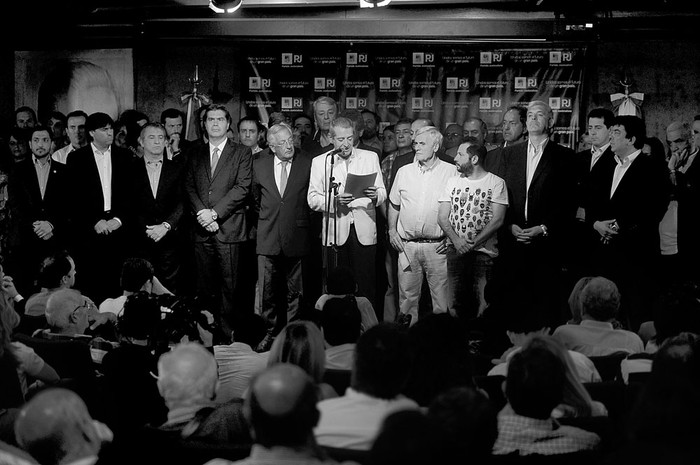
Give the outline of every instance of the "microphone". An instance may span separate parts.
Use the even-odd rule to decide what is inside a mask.
[[[335,163],[334,162],[335,155],[337,155],[343,152],[343,149],[341,148],[337,148],[332,150],[326,155],[327,157],[330,156],[331,158],[331,164]]]

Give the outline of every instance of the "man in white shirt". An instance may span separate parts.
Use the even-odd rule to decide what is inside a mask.
[[[67,122],[65,131],[68,137],[70,143],[64,147],[57,150],[52,154],[52,159],[61,163],[65,164],[67,163],[68,155],[77,149],[85,146],[88,142],[86,135],[85,125],[87,118],[87,114],[81,110],[71,111],[67,116]]]
[[[317,442],[323,446],[364,450],[370,449],[385,417],[391,413],[399,410],[419,408],[416,402],[400,394],[403,385],[407,378],[410,367],[408,340],[407,333],[395,324],[381,323],[364,332],[357,341],[351,386],[343,396],[324,400],[317,404],[321,415],[320,420],[314,431]]]
[[[416,131],[414,141],[415,161],[399,169],[392,187],[388,212],[388,227],[390,244],[399,253],[398,264],[399,307],[401,315],[411,315],[410,325],[418,321],[418,309],[424,275],[427,280],[431,295],[434,314],[448,311],[447,266],[445,236],[438,222],[437,208],[438,200],[448,180],[457,174],[456,167],[437,158],[437,153],[442,143],[442,134],[435,126],[425,126]]]
[[[641,323],[651,319],[651,303],[655,296],[657,284],[655,274],[659,258],[659,225],[669,202],[670,184],[666,171],[655,160],[640,154],[645,138],[645,127],[642,119],[632,116],[617,116],[613,123],[611,133],[611,148],[615,155],[615,165],[612,169],[596,170],[591,175],[593,193],[586,212],[586,221],[597,234],[592,235],[592,273],[609,278],[618,286],[623,297],[621,314],[631,330],[636,331]]]
[[[352,122],[348,118],[338,117],[331,123],[329,134],[335,149],[315,157],[312,162],[309,189],[307,199],[310,209],[324,213],[321,240],[327,260],[326,266],[328,271],[337,266],[346,266],[351,269],[358,284],[359,293],[367,297],[372,303],[376,302],[375,261],[377,237],[376,218],[376,208],[386,200],[386,190],[384,186],[378,158],[375,153],[355,148],[354,143],[356,135]],[[347,191],[349,175],[368,175],[374,178],[369,187],[354,194]],[[333,180],[329,179],[332,173]]]

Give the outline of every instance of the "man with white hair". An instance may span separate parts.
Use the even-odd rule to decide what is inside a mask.
[[[316,130],[312,138],[307,138],[302,148],[311,157],[321,154],[332,148],[332,138],[330,135],[330,130],[331,124],[338,114],[338,106],[336,102],[333,98],[326,96],[322,96],[313,101],[313,114]]]
[[[442,134],[435,126],[426,126],[417,130],[414,135],[415,160],[398,171],[391,190],[388,217],[389,238],[391,245],[399,254],[398,278],[400,318],[410,314],[409,324],[417,322],[421,288],[425,275],[431,294],[434,313],[445,313],[448,309],[447,266],[445,236],[438,222],[438,200],[448,180],[458,174],[455,166],[439,159],[436,154],[442,143]]]
[[[359,287],[359,292],[374,303],[376,299],[375,262],[377,238],[376,217],[376,208],[386,200],[386,190],[384,185],[378,158],[375,153],[354,147],[354,141],[357,136],[352,121],[346,118],[338,117],[331,123],[329,133],[335,149],[317,156],[312,160],[309,189],[307,199],[312,210],[324,213],[321,240],[326,252],[336,266],[347,266],[352,270]],[[364,175],[375,176],[370,186],[355,195],[346,190],[349,175]],[[329,178],[332,172],[337,189],[331,184]]]

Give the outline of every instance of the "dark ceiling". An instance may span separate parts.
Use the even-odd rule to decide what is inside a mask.
[[[575,41],[674,38],[695,39],[700,12],[700,2],[693,0],[654,0],[648,1],[606,0],[394,0],[389,7],[380,9],[359,9],[357,0],[245,0],[242,8],[233,15],[219,15],[208,9],[208,0],[25,0],[13,3],[4,19],[3,30],[13,48],[58,47],[74,42],[95,41],[139,41],[153,39],[218,39],[228,37],[238,39],[359,40],[395,40],[407,37],[417,40],[550,40]],[[19,35],[9,30],[19,22],[25,30]],[[588,22],[594,27],[583,27]]]

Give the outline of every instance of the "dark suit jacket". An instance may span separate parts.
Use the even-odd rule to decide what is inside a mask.
[[[66,166],[61,163],[52,160],[47,183],[44,198],[42,199],[38,180],[32,156],[16,165],[8,186],[9,194],[10,211],[15,225],[13,229],[17,234],[17,240],[22,241],[29,238],[36,238],[31,224],[35,221],[49,221],[54,227],[53,233],[56,240],[67,237],[65,215]]]
[[[616,219],[619,225],[619,236],[609,243],[606,249],[611,259],[624,257],[628,260],[639,261],[648,261],[649,257],[659,253],[659,236],[658,227],[668,205],[670,185],[666,172],[653,159],[640,153],[625,173],[612,198],[610,192],[615,166],[595,172],[592,178],[592,200],[588,208],[586,221],[592,229],[593,222]]]
[[[171,226],[172,230],[162,240],[166,240],[173,237],[180,224],[184,209],[184,199],[182,185],[184,178],[184,171],[186,167],[186,159],[179,156],[171,160],[164,156],[156,196],[153,196],[144,159],[134,159],[131,168],[131,212],[132,216],[131,229],[134,238],[145,238],[146,225],[156,225],[167,221]]]
[[[274,166],[275,156],[269,153],[255,161],[254,168],[253,193],[258,214],[257,233],[257,253],[261,255],[274,255],[283,254],[289,257],[299,257],[308,254],[310,249],[310,210],[307,200],[311,166],[311,160],[307,157],[296,154],[288,175],[288,181],[283,196],[280,195],[274,176]]]
[[[678,186],[677,190],[678,208],[678,240],[679,252],[687,258],[689,263],[693,263],[696,259],[700,259],[700,241],[695,235],[700,227],[700,159],[698,154],[692,164],[685,173],[676,172]],[[698,266],[696,261],[693,266]]]
[[[92,143],[72,152],[67,163],[67,171],[69,199],[69,217],[74,234],[78,234],[73,238],[79,241],[81,236],[94,234],[94,225],[100,220],[104,218],[104,202],[99,173],[92,149]],[[133,155],[128,151],[112,145],[111,150],[112,177],[111,184],[111,213],[108,218],[118,217],[125,227],[129,208],[129,176]]]
[[[201,145],[191,152],[185,178],[185,188],[191,212],[194,216],[202,209],[214,209],[218,216],[219,229],[215,236],[219,241],[227,243],[241,242],[250,239],[251,226],[246,211],[247,199],[250,192],[252,180],[252,156],[250,148],[237,144],[233,144],[228,139],[212,176],[209,144]],[[198,242],[204,241],[212,235],[194,221],[194,240]]]
[[[576,180],[576,191],[577,205],[585,209],[588,202],[590,201],[591,191],[590,183],[592,178],[596,178],[601,171],[606,172],[613,170],[616,164],[612,150],[609,146],[598,160],[591,170],[590,165],[592,154],[591,149],[576,153],[574,165]]]

